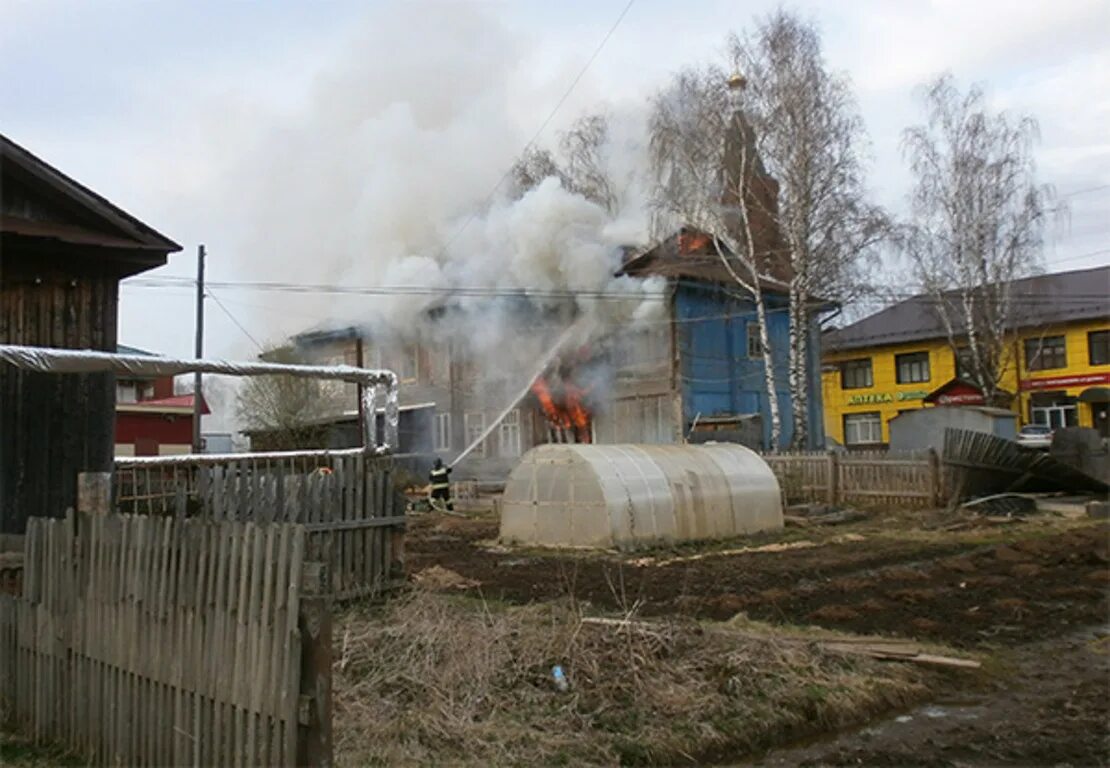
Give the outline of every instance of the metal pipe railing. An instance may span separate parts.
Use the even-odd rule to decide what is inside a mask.
[[[399,384],[397,375],[389,370],[365,369],[347,365],[329,366],[175,358],[118,354],[92,350],[78,350],[9,345],[0,345],[0,361],[20,369],[43,373],[72,374],[95,373],[121,373],[137,375],[176,375],[195,372],[239,376],[286,375],[304,378],[318,378],[345,381],[363,385],[362,400],[363,412],[367,415],[364,426],[363,447],[354,451],[382,454],[396,450],[399,430]],[[379,388],[385,392],[383,442],[377,442],[376,409]],[[196,460],[195,455],[141,458],[160,462],[169,459]],[[310,454],[317,455],[318,451],[287,452],[285,456]],[[249,459],[253,454],[235,454],[235,459]]]

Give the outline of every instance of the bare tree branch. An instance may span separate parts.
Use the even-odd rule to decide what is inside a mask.
[[[814,26],[781,9],[764,20],[750,38],[731,37],[729,45],[733,66],[744,73],[749,84],[744,97],[744,114],[751,123],[759,156],[778,185],[775,196],[754,196],[754,203],[765,206],[765,216],[775,221],[786,244],[781,258],[790,282],[790,333],[789,378],[793,418],[793,446],[805,448],[808,438],[809,384],[813,377],[809,343],[815,300],[822,299],[846,303],[860,297],[871,281],[863,279],[863,269],[873,261],[876,246],[888,237],[891,229],[886,213],[868,201],[864,175],[865,131],[847,79],[828,71],[822,55],[820,37]]]
[[[988,113],[982,89],[974,86],[962,94],[947,74],[931,83],[924,94],[927,122],[904,131],[904,146],[915,180],[911,196],[911,220],[900,239],[948,337],[949,344],[962,362],[963,372],[979,387],[988,403],[1007,405],[1008,395],[999,388],[1008,367],[1017,364],[1009,339],[1016,319],[1012,299],[1012,281],[1039,270],[1044,221],[1054,196],[1051,188],[1037,184],[1032,148],[1039,135],[1034,119]]]
[[[686,225],[708,235],[715,253],[727,272],[754,302],[762,346],[772,450],[778,450],[781,440],[781,420],[772,348],[768,328],[761,270],[749,210],[743,202],[749,197],[757,159],[745,139],[738,144],[739,166],[735,173],[724,173],[729,132],[746,134],[742,116],[733,107],[725,74],[714,66],[680,72],[654,100],[649,127],[651,160],[656,182],[653,203],[656,209],[656,224],[668,233]]]
[[[331,403],[323,391],[320,380],[286,376],[260,376],[248,378],[239,388],[237,407],[239,416],[248,431],[265,432],[266,450],[281,450],[320,447],[325,432],[320,420],[333,411],[328,407]],[[291,346],[270,348],[260,356],[269,362],[290,363],[305,362]]]

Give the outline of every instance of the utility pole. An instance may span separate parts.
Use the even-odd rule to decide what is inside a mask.
[[[204,313],[205,245],[199,244],[197,252],[196,310],[196,320],[195,357],[200,360],[203,356]],[[202,375],[199,371],[194,376],[194,394],[192,436],[192,453],[197,454],[202,453],[201,423],[202,409]]]

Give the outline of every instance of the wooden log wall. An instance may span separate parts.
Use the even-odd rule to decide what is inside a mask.
[[[75,505],[75,483],[79,471],[110,471],[114,452],[114,375],[108,374],[57,375],[25,372],[0,364],[0,534],[21,534],[31,516],[58,516]],[[115,351],[118,295],[118,276],[91,268],[78,273],[41,253],[25,259],[7,252],[0,257],[0,343]]]
[[[170,519],[145,516],[70,516],[65,520],[34,519],[28,527],[23,596],[0,595],[0,706],[17,730],[39,742],[61,744],[93,765],[330,765],[330,614],[325,603],[307,596],[313,615],[301,617],[302,594],[323,572],[304,562],[306,535],[302,526]],[[302,686],[302,665],[315,671],[308,687]]]

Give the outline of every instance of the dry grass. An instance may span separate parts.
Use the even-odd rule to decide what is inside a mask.
[[[676,764],[731,760],[785,741],[863,721],[881,711],[902,707],[922,697],[937,678],[922,668],[826,653],[813,643],[779,640],[748,625],[742,634],[718,627],[710,631],[694,623],[620,627],[584,623],[572,600],[519,607],[490,606],[483,602],[416,591],[379,609],[358,608],[338,618],[336,625],[335,736],[339,764]],[[551,666],[562,663],[570,682],[570,691],[558,692],[551,681]]]

